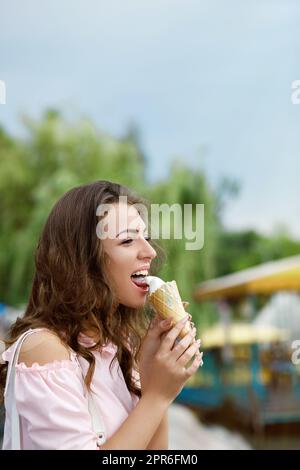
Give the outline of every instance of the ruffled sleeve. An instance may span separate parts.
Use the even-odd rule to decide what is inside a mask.
[[[52,450],[97,450],[97,436],[92,427],[91,419],[88,409],[88,401],[85,393],[80,366],[71,360],[62,360],[43,365],[36,363],[29,367],[22,363],[16,365],[16,373],[15,394],[17,408],[23,424],[27,430],[23,434],[25,448]]]

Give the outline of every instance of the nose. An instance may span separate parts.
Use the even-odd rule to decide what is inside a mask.
[[[141,259],[145,259],[145,258],[150,260],[154,259],[157,255],[157,254],[155,250],[149,243],[147,240],[142,240],[142,247],[139,251],[139,258]]]

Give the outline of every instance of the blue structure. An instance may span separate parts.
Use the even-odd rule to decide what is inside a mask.
[[[179,403],[207,410],[220,407],[230,400],[240,414],[247,415],[254,426],[262,427],[268,424],[292,422],[300,422],[300,369],[291,363],[291,359],[289,355],[285,358],[273,359],[269,357],[268,361],[263,357],[268,355],[272,349],[272,344],[269,349],[262,349],[260,343],[234,346],[232,351],[238,353],[229,360],[223,356],[224,349],[220,347],[205,350],[204,365],[198,372],[193,381],[184,388],[176,400]],[[237,357],[242,350],[247,355],[242,360]]]

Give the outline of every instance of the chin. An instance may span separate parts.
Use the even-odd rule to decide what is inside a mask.
[[[139,301],[135,302],[130,301],[121,303],[126,307],[136,309],[142,308],[144,307],[146,302],[146,298]]]

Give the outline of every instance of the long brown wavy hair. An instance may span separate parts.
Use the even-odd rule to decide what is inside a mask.
[[[128,390],[140,397],[141,393],[133,377],[133,368],[138,369],[138,355],[142,339],[148,328],[152,313],[148,306],[138,309],[128,307],[117,302],[115,293],[107,276],[106,264],[107,258],[101,242],[96,233],[96,227],[101,218],[96,216],[97,207],[101,204],[111,204],[119,202],[119,196],[127,196],[127,204],[143,204],[148,208],[148,202],[126,187],[116,183],[101,180],[71,189],[55,204],[45,224],[37,246],[35,258],[35,270],[31,292],[25,314],[17,319],[11,326],[5,341],[6,348],[12,345],[22,333],[31,328],[45,327],[55,333],[64,343],[87,360],[90,364],[84,381],[89,389],[95,368],[95,359],[92,351],[112,341],[117,347],[117,352],[110,365],[118,359]],[[150,242],[157,252],[157,257],[152,261],[151,274],[155,274],[160,268],[165,254],[159,245],[152,241]],[[93,338],[97,343],[91,347],[85,347],[78,342],[78,335],[82,332],[93,332]],[[8,363],[0,364],[0,393],[2,402],[6,378]]]

